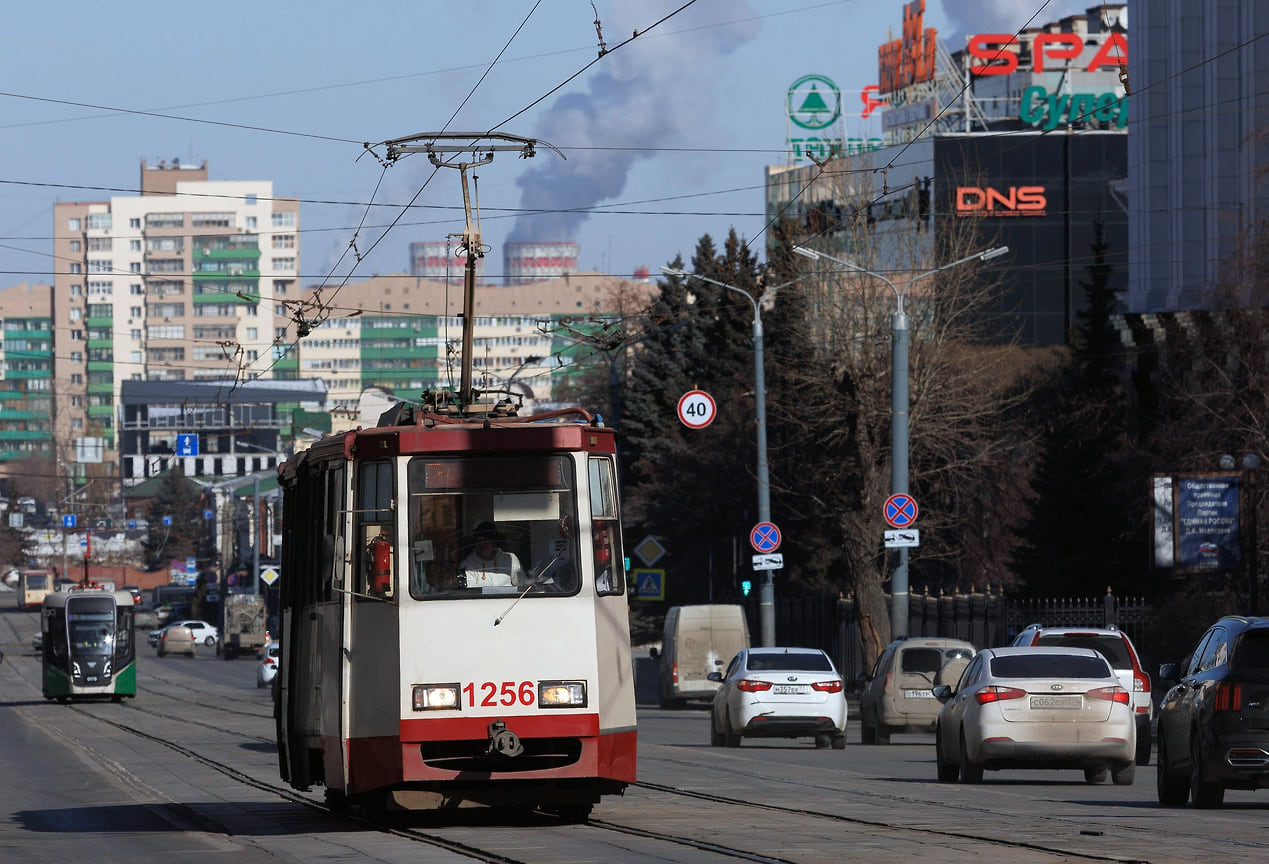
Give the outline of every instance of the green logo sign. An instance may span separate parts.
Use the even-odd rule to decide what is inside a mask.
[[[1041,86],[1030,86],[1023,91],[1019,115],[1021,121],[1049,132],[1065,122],[1094,121],[1106,128],[1125,128],[1127,121],[1127,103],[1124,98],[1110,92],[1100,94],[1080,93],[1066,95],[1050,92]]]
[[[802,128],[810,130],[819,130],[829,127],[841,117],[841,92],[830,78],[819,75],[806,75],[794,82],[790,87],[787,94],[787,114],[791,122]]]

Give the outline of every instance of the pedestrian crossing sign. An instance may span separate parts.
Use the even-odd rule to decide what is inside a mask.
[[[665,599],[665,569],[635,569],[630,572],[634,583],[634,598],[640,600],[655,600],[659,601]]]

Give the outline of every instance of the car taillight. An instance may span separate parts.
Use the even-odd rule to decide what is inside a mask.
[[[679,681],[677,662],[673,662],[671,670],[672,678],[673,683],[677,684]]]
[[[1151,680],[1138,670],[1135,670],[1133,674],[1133,686],[1134,692],[1144,692],[1149,693],[1151,690]]]
[[[844,683],[840,680],[833,680],[831,681],[815,682],[811,685],[814,690],[831,693],[836,693],[842,691]]]
[[[769,690],[772,686],[771,682],[748,679],[743,679],[737,682],[738,689],[745,692],[757,692]]]
[[[1027,694],[1025,690],[1017,688],[996,686],[989,686],[981,689],[974,694],[976,701],[980,704],[986,704],[994,702],[1025,698]]]
[[[1116,686],[1112,686],[1089,690],[1084,695],[1089,699],[1111,701],[1126,705],[1130,705],[1130,696],[1127,690],[1122,687]]]
[[[1243,698],[1242,685],[1238,683],[1222,682],[1216,688],[1213,699],[1213,711],[1241,711]]]

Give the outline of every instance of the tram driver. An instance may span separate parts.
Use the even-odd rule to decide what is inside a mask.
[[[525,584],[528,579],[518,558],[514,553],[504,550],[497,545],[498,535],[496,527],[491,522],[480,522],[474,532],[474,549],[461,563],[460,570],[467,588],[520,586]]]

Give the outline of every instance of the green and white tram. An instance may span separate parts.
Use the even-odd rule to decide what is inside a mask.
[[[135,633],[133,599],[130,592],[109,590],[91,584],[74,586],[69,590],[50,593],[44,599],[41,617],[43,673],[43,696],[63,702],[77,699],[108,698],[117,702],[136,695]]]

